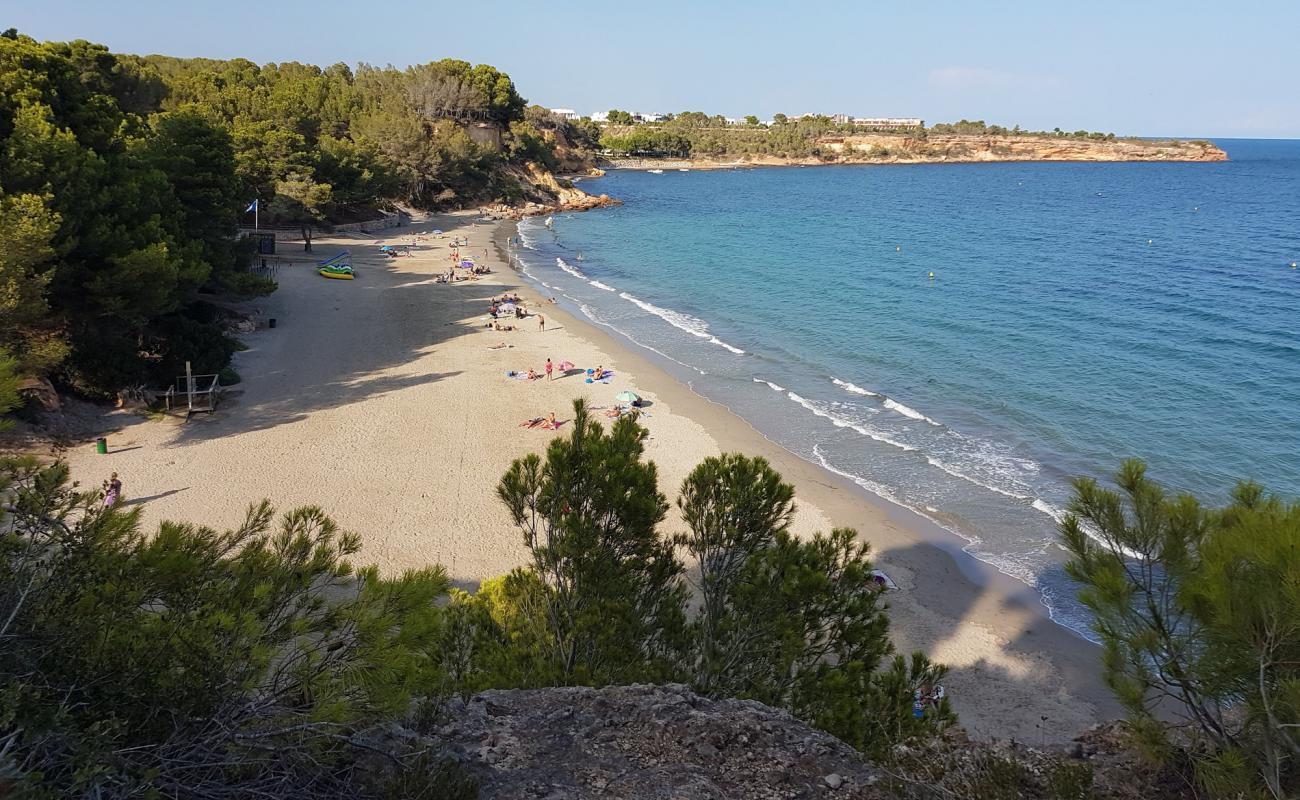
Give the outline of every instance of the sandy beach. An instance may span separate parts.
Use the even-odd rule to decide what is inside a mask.
[[[553,413],[559,421],[570,422],[572,399],[583,396],[595,408],[609,408],[620,390],[633,389],[651,402],[642,423],[651,431],[647,455],[656,462],[670,503],[685,475],[704,457],[728,450],[763,455],[797,488],[796,533],[807,535],[836,526],[851,526],[870,542],[880,564],[901,588],[889,594],[893,635],[900,652],[921,649],[952,668],[945,685],[964,726],[975,737],[1011,737],[1030,743],[1063,741],[1119,711],[1099,678],[1099,649],[1050,621],[1033,591],[961,553],[956,538],[773,444],[738,417],[673,380],[632,345],[551,305],[510,269],[499,246],[514,226],[465,213],[431,217],[388,238],[364,236],[315,239],[313,255],[301,253],[301,243],[280,242],[281,251],[296,262],[278,270],[279,291],[250,305],[277,325],[241,337],[248,348],[234,364],[243,378],[212,416],[154,419],[123,411],[106,414],[110,454],[97,456],[91,442],[77,442],[66,456],[81,483],[93,486],[117,470],[129,501],[143,505],[147,526],[168,519],[225,527],[238,523],[249,503],[266,496],[280,508],[321,505],[365,543],[359,561],[393,572],[439,562],[464,589],[526,562],[526,551],[493,490],[511,461],[568,432],[519,428],[520,421]],[[530,381],[506,377],[507,371],[541,370],[547,358],[614,371],[610,382],[589,384],[577,375]],[[543,332],[536,317],[510,321],[518,330],[497,332],[487,327],[489,301],[514,292],[547,321]],[[477,280],[446,284],[434,280],[448,269],[452,237],[469,238],[459,251],[494,270]],[[311,263],[345,248],[352,252],[356,281],[324,280]],[[377,245],[406,243],[419,236],[408,257],[383,259]],[[681,526],[671,514],[665,530]]]

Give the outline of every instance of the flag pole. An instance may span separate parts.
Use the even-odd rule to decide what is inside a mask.
[[[259,213],[260,209],[258,200],[256,198],[253,205],[254,206],[255,222],[254,230],[256,231],[260,229],[259,220]]]

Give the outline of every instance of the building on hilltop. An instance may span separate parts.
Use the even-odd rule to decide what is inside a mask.
[[[924,128],[924,120],[917,118],[852,118],[852,124],[856,127],[880,130],[903,130]]]
[[[593,122],[602,123],[608,122],[609,112],[607,111],[598,111],[591,114],[590,118]]]
[[[552,114],[567,120],[578,120],[580,117],[578,113],[573,109],[561,108],[553,108],[548,109]]]
[[[639,112],[633,114],[634,119],[641,122],[654,123],[664,121],[665,115],[658,113],[653,113]]]

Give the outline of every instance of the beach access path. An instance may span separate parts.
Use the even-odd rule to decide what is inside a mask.
[[[275,318],[278,326],[246,334],[234,365],[243,378],[212,416],[152,419],[125,410],[105,414],[110,453],[98,456],[91,441],[78,442],[66,454],[75,478],[90,487],[118,471],[127,502],[142,505],[146,528],[168,519],[226,529],[240,523],[249,504],[268,497],[279,510],[315,504],[363,539],[358,564],[374,563],[387,574],[441,563],[456,584],[468,590],[527,561],[526,551],[494,489],[513,458],[543,452],[548,441],[570,429],[572,399],[584,396],[594,409],[610,407],[617,393],[631,388],[652,402],[643,423],[651,432],[646,455],[658,464],[661,488],[673,503],[683,478],[703,458],[726,450],[766,456],[797,489],[796,533],[804,536],[836,526],[856,527],[901,590],[889,592],[892,631],[900,653],[920,648],[952,669],[944,684],[965,728],[975,737],[1012,737],[1028,743],[1065,741],[1118,711],[1099,677],[1099,649],[1048,620],[1032,591],[956,551],[956,540],[771,443],[730,412],[690,392],[628,344],[546,302],[508,266],[499,246],[515,226],[467,212],[430,217],[378,239],[362,235],[316,238],[313,252],[278,270],[279,291],[252,304],[263,319]],[[507,371],[541,370],[546,359],[614,370],[610,382],[586,384],[583,374],[531,381],[506,377]],[[487,327],[489,301],[509,291],[547,319],[544,333],[535,318],[502,320],[518,330],[500,333]],[[449,268],[452,238],[469,240],[459,253],[494,270],[477,280],[445,284],[434,280]],[[351,251],[356,280],[326,280],[317,274],[313,262],[345,249]],[[564,423],[557,431],[519,428],[520,421],[553,413]],[[409,257],[384,258],[379,244],[406,245],[415,237]],[[664,530],[682,527],[674,508]],[[279,243],[291,259],[300,243]]]

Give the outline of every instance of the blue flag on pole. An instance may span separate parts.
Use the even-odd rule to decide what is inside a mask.
[[[258,205],[258,200],[255,199],[245,210],[244,214],[245,213],[256,210]]]

